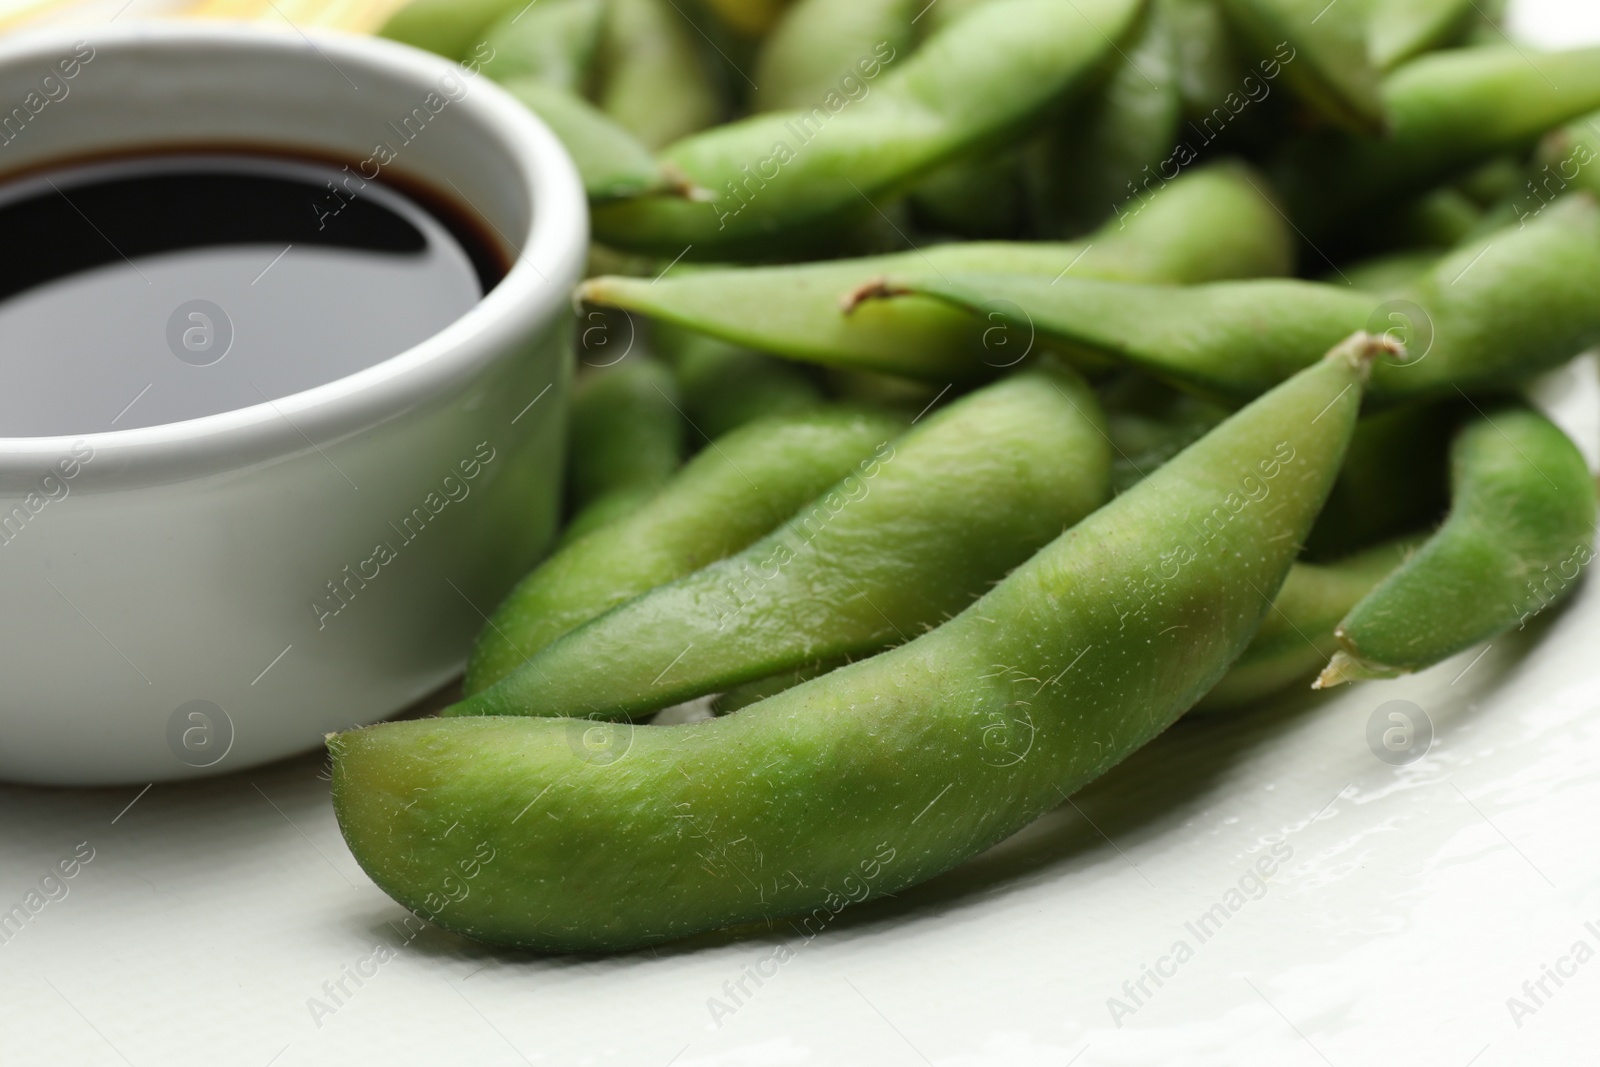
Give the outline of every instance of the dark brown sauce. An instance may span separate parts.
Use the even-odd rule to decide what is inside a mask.
[[[437,333],[475,305],[508,272],[508,256],[473,213],[419,183],[403,180],[362,181],[340,161],[272,153],[215,150],[171,150],[59,163],[0,181],[0,227],[7,250],[0,271],[0,437],[78,434],[180,421],[272,400],[344,377],[392,357]]]

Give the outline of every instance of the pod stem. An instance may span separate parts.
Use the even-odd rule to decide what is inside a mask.
[[[709,203],[716,200],[717,194],[713,191],[695,183],[693,179],[676,165],[669,162],[662,162],[659,166],[660,173],[665,184],[664,193],[697,203]]]
[[[1388,334],[1375,334],[1362,330],[1353,334],[1330,349],[1325,358],[1344,360],[1361,371],[1364,377],[1370,375],[1372,364],[1381,357],[1392,356],[1403,360],[1408,355],[1404,344]]]
[[[1334,653],[1326,667],[1312,684],[1312,689],[1317,690],[1333,688],[1348,682],[1395,678],[1410,671],[1364,660],[1344,650],[1339,650]]]
[[[913,290],[906,286],[892,284],[886,276],[880,275],[863,283],[840,298],[840,308],[844,314],[849,315],[861,304],[871,300],[892,298],[899,296],[911,295]]]

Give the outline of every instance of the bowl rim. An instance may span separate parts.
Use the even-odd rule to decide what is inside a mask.
[[[454,103],[518,172],[530,201],[528,225],[521,234],[504,234],[469,201],[469,206],[510,245],[511,270],[478,303],[444,329],[404,351],[350,374],[280,398],[191,419],[134,428],[49,436],[0,437],[0,480],[41,475],[73,448],[91,448],[96,468],[161,481],[195,477],[298,453],[377,425],[439,395],[560,315],[581,269],[588,240],[587,201],[571,156],[543,122],[487,77],[474,73],[471,91]],[[0,69],[50,61],[67,45],[87,40],[97,52],[185,49],[213,60],[222,49],[280,57],[287,67],[312,58],[374,70],[430,87],[443,75],[464,70],[458,63],[398,42],[328,29],[299,30],[224,21],[133,20],[116,25],[51,27],[20,32],[0,40]]]

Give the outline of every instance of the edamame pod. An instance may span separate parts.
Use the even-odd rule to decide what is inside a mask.
[[[873,198],[897,193],[946,162],[986,144],[1009,140],[1088,76],[1130,24],[1140,0],[998,0],[949,26],[888,72],[874,72],[869,92],[854,102],[842,93],[831,94],[808,110],[757,116],[684,139],[663,152],[664,160],[716,199],[696,204],[667,198],[637,199],[603,206],[592,215],[596,239],[620,248],[696,258],[771,258],[830,238],[854,220],[874,213]]]
[[[909,293],[940,299],[1018,331],[1124,360],[1173,383],[1223,397],[1248,398],[1295,373],[1339,337],[1355,329],[1404,327],[1412,351],[1405,362],[1383,361],[1374,370],[1371,394],[1384,401],[1503,386],[1564,362],[1600,341],[1600,208],[1587,194],[1564,199],[1526,227],[1501,230],[1450,254],[1394,301],[1342,286],[1277,279],[1172,287],[1065,278],[1056,283],[1021,275],[928,274],[903,283],[892,277],[873,295]]]
[[[705,5],[727,26],[748,37],[760,37],[771,31],[781,18],[790,0],[704,0]]]
[[[593,371],[577,379],[568,413],[568,482],[571,505],[577,514],[564,532],[564,539],[571,540],[642,505],[671,478],[683,461],[685,429],[678,405],[676,381],[671,371],[656,361],[637,354],[612,367]]]
[[[854,660],[842,657],[834,660],[820,660],[758,680],[731,687],[712,701],[711,710],[715,716],[727,715],[843,666]]]
[[[488,30],[487,39],[494,56],[482,65],[482,72],[498,82],[530,78],[584,97],[590,86],[606,8],[603,0],[545,0],[513,8]]]
[[[1175,48],[1176,78],[1185,113],[1191,116],[1205,116],[1241,87],[1245,69],[1235,50],[1234,43],[1223,15],[1213,0],[1154,0],[1172,29]]]
[[[1380,130],[1384,120],[1378,75],[1368,58],[1366,4],[1319,0],[1216,0],[1240,34],[1261,57],[1271,57],[1281,62],[1285,83],[1308,105],[1332,122],[1352,130],[1368,132]]]
[[[824,394],[802,369],[792,364],[695,332],[658,323],[653,331],[658,351],[673,365],[684,413],[697,432],[711,440],[759,418],[795,412],[822,404]]]
[[[1029,193],[1021,151],[1009,151],[956,160],[919,182],[907,199],[918,227],[929,231],[954,234],[968,239],[1009,239],[1021,236],[1031,227]]]
[[[1372,62],[1379,70],[1387,71],[1424,52],[1436,48],[1462,33],[1467,27],[1476,7],[1475,0],[1379,0],[1371,5],[1366,15],[1368,51]]]
[[[1336,561],[1374,545],[1436,524],[1448,509],[1449,442],[1467,404],[1453,392],[1442,402],[1404,405],[1366,415],[1356,427],[1343,466],[1325,508],[1304,545],[1301,558],[1319,562]]]
[[[1359,408],[1366,350],[1346,348],[1241,411],[1147,480],[1059,537],[955,619],[905,645],[838,670],[724,718],[683,726],[645,727],[548,718],[484,717],[394,722],[332,736],[333,804],[343,833],[357,860],[380,887],[423,917],[478,940],[557,951],[619,950],[745,922],[808,913],[824,920],[851,901],[891,893],[927,879],[1009,836],[1157,735],[1216,683],[1256,630],[1329,488]]]
[[[595,94],[596,104],[652,151],[715,123],[723,109],[699,55],[692,27],[668,0],[609,0],[598,59],[598,88]]]
[[[512,78],[502,86],[544,121],[573,157],[590,203],[648,194],[683,196],[686,192],[679,179],[668,174],[633,135],[586,100],[560,87],[548,84],[536,77]]]
[[[686,464],[664,488],[637,510],[566,546],[528,575],[509,595],[480,634],[467,669],[464,691],[471,694],[503,678],[534,653],[570,629],[639,594],[742,549],[770,531],[904,428],[904,419],[884,413],[830,407],[754,422],[724,437]]]
[[[1388,253],[1343,266],[1318,279],[1326,284],[1343,284],[1371,293],[1393,295],[1403,291],[1432,269],[1441,259],[1441,252],[1433,247]]]
[[[462,59],[479,43],[485,41],[488,29],[505,14],[519,6],[523,0],[412,0],[391,16],[378,32],[380,36],[395,40],[453,59]]]
[[[754,111],[806,110],[823,102],[831,91],[851,96],[869,69],[880,70],[911,51],[913,44],[913,20],[925,0],[799,0],[791,5],[762,46],[754,75],[758,88],[753,93]]]
[[[1109,495],[1109,451],[1094,395],[1076,374],[1060,368],[1042,368],[1002,380],[949,405],[897,440],[884,446],[777,530],[738,553],[621,605],[554,641],[499,683],[445,710],[445,715],[523,715],[639,718],[663,707],[825,659],[866,655],[901,642],[959,612],[1037,550],[1102,504]]]
[[[1368,231],[1357,223],[1383,214],[1388,205],[1428,190],[1475,164],[1507,151],[1525,151],[1541,134],[1600,107],[1600,47],[1550,53],[1512,45],[1440,51],[1407,63],[1385,78],[1382,88],[1389,130],[1383,139],[1332,134],[1308,137],[1290,144],[1273,170],[1274,182],[1283,190],[1291,215],[1310,241],[1325,249],[1340,249]]]
[[[1066,121],[1043,137],[1032,159],[1035,210],[1042,232],[1049,235],[1079,235],[1100,224],[1135,193],[1137,186],[1174,153],[1182,111],[1173,28],[1161,3],[1148,4],[1136,37],[1124,50],[1104,86],[1068,113]]]
[[[1350,557],[1327,564],[1295,563],[1254,639],[1220,682],[1198,703],[1191,714],[1230,710],[1257,701],[1311,680],[1339,646],[1333,630],[1346,613],[1413,552],[1422,539],[1415,537],[1374,547]]]
[[[1148,476],[1223,421],[1231,413],[1226,407],[1214,404],[1135,372],[1127,372],[1099,386],[1099,393],[1107,424],[1107,433],[1112,449],[1112,490],[1122,493]]]
[[[1518,172],[1512,187],[1504,190],[1503,196],[1517,205],[1515,213],[1520,220],[1528,220],[1565,193],[1583,190],[1600,197],[1600,111],[1552,133],[1543,140],[1530,168],[1531,174]]]
[[[914,252],[836,262],[765,268],[678,268],[656,281],[617,276],[592,279],[580,286],[579,297],[592,303],[638,312],[760,350],[825,365],[880,370],[945,383],[991,375],[995,368],[982,362],[984,326],[934,300],[914,299],[869,303],[847,316],[840,314],[840,296],[889,272],[898,275],[976,270],[1003,270],[1054,277],[1104,277],[1130,280],[1189,282],[1287,273],[1290,263],[1291,235],[1254,176],[1240,164],[1222,164],[1196,170],[1128,209],[1082,244],[989,243],[941,245]]]
[[[1353,607],[1335,631],[1340,647],[1317,683],[1320,688],[1356,679],[1389,677],[1426,668],[1520,624],[1571,593],[1592,554],[1596,512],[1595,489],[1583,458],[1566,434],[1543,416],[1518,404],[1491,407],[1463,427],[1452,444],[1452,500],[1449,518],[1414,556]]]

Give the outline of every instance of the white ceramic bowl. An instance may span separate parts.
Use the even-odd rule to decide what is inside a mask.
[[[68,158],[161,145],[253,145],[364,161],[396,122],[445,86],[449,101],[385,169],[451,194],[477,213],[516,259],[507,276],[472,309],[434,337],[367,369],[270,402],[176,423],[63,437],[0,438],[0,779],[67,784],[135,783],[235,770],[318,745],[324,733],[388,716],[452,678],[488,612],[546,548],[555,527],[568,362],[564,342],[567,296],[583,261],[587,219],[580,182],[567,155],[546,128],[490,82],[441,59],[382,40],[218,24],[141,23],[22,35],[0,41],[0,114],[25,105],[51,74],[50,94],[0,149],[0,177]],[[60,63],[79,57],[69,81]]]

